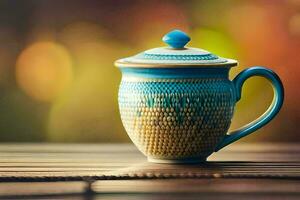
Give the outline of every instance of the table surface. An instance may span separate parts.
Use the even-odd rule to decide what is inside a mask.
[[[234,144],[212,155],[205,164],[187,165],[152,164],[147,162],[145,157],[131,144],[0,144],[0,198],[5,199],[52,199],[177,199],[193,199],[197,198],[206,199],[300,199],[300,145],[294,144],[254,143],[256,144]]]

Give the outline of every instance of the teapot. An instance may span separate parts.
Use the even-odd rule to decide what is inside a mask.
[[[232,80],[229,79],[229,70],[239,64],[236,60],[224,58],[202,49],[184,46],[190,41],[190,37],[185,33],[179,30],[173,30],[165,35],[162,39],[168,46],[150,49],[133,56],[116,60],[115,65],[121,70],[122,78],[119,88],[118,101],[121,119],[126,131],[130,138],[140,151],[147,156],[149,162],[164,163],[191,163],[204,162],[209,155],[238,140],[252,133],[270,122],[279,111],[283,103],[284,93],[282,82],[276,73],[269,69],[262,67],[252,67],[243,71]],[[273,87],[274,93],[273,102],[264,114],[252,122],[232,132],[228,132],[234,112],[236,103],[240,100],[244,82],[249,78],[255,76],[260,76],[269,80]]]

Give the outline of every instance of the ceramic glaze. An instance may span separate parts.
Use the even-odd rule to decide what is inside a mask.
[[[226,133],[229,127],[233,113],[235,101],[234,87],[231,81],[228,80],[228,69],[219,72],[208,69],[204,69],[192,70],[194,77],[192,78],[187,74],[181,74],[182,70],[176,69],[171,76],[159,76],[161,70],[157,69],[153,69],[150,71],[148,70],[146,75],[133,78],[133,72],[128,73],[128,71],[124,70],[119,92],[119,104],[121,116],[125,128],[133,142],[135,143],[141,152],[153,159],[192,159],[203,160],[214,151],[217,144]],[[202,73],[206,74],[205,78]]]
[[[270,121],[278,112],[283,102],[283,88],[279,78],[273,71],[260,67],[254,67],[242,72],[232,81],[228,78],[230,67],[237,65],[236,61],[219,57],[202,49],[183,47],[190,39],[186,34],[176,30],[166,35],[163,39],[170,47],[157,48],[146,51],[135,56],[119,60],[115,63],[122,71],[122,78],[119,90],[119,107],[122,121],[128,135],[141,152],[145,154],[150,162],[173,163],[203,162],[212,153],[260,128]],[[235,104],[240,99],[242,86],[245,80],[252,76],[262,76],[268,79],[273,85],[275,97],[271,106],[259,119],[230,134],[227,134],[233,115]]]
[[[179,30],[174,30],[165,35],[162,39],[162,40],[173,48],[184,48],[185,45],[190,41],[190,37],[186,34],[183,32]]]

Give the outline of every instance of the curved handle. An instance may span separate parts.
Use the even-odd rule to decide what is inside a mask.
[[[235,87],[236,91],[236,101],[239,101],[241,97],[242,87],[245,81],[249,78],[253,76],[259,76],[264,77],[269,80],[272,84],[274,93],[274,97],[272,103],[265,113],[263,114],[257,119],[239,129],[236,130],[225,136],[221,142],[217,146],[215,151],[218,151],[224,147],[240,139],[241,138],[246,136],[257,130],[265,125],[273,119],[279,111],[283,103],[284,97],[284,89],[281,81],[277,74],[271,70],[263,67],[252,67],[243,71],[234,78],[233,83]]]

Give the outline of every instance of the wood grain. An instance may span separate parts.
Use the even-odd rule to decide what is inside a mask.
[[[117,199],[122,197],[117,194],[126,194],[128,198],[135,199],[157,197],[162,197],[175,199],[180,197],[182,193],[187,193],[186,197],[194,198],[195,194],[214,199],[218,193],[225,198],[233,197],[246,199],[250,195],[254,195],[258,198],[279,196],[291,199],[299,197],[300,185],[300,148],[298,144],[262,144],[251,144],[233,145],[212,155],[205,164],[189,165],[172,165],[148,163],[143,155],[131,144],[40,144],[0,144],[0,198],[28,196],[47,196],[56,195],[56,198],[69,199],[81,199],[80,195],[89,195],[93,194],[93,198]],[[97,193],[103,196],[94,195]]]

